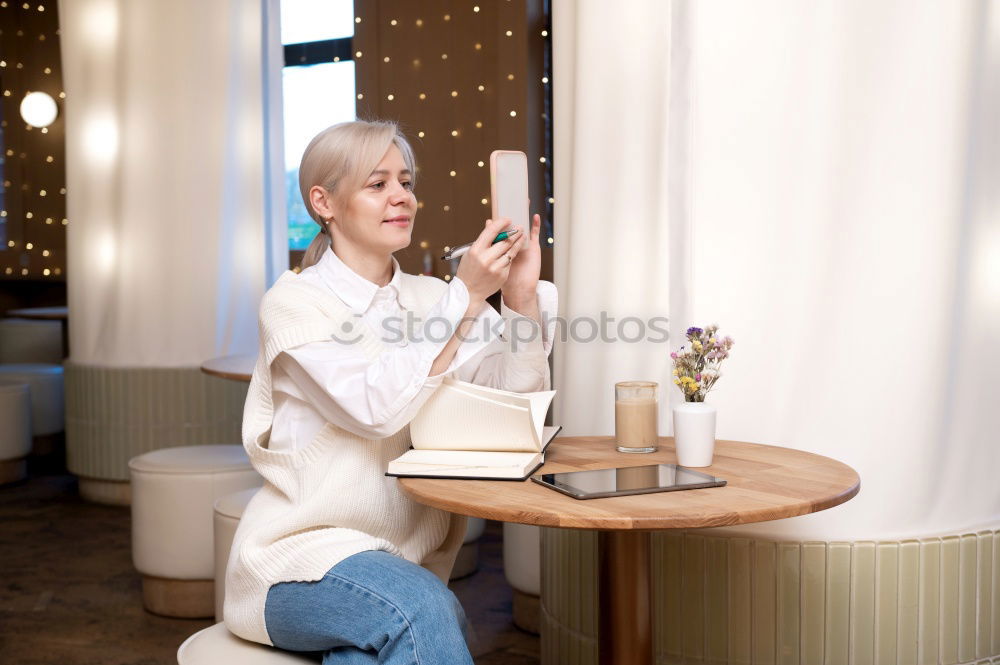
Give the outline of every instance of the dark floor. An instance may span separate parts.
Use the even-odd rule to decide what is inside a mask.
[[[0,663],[14,665],[175,665],[177,648],[186,637],[214,622],[207,620],[168,619],[144,612],[141,603],[141,584],[130,558],[130,517],[128,508],[89,504],[78,497],[75,478],[56,469],[35,466],[30,479],[0,488],[0,566],[3,572],[0,587]],[[480,571],[451,585],[463,604],[476,635],[475,662],[482,665],[523,665],[539,663],[539,638],[516,629],[511,622],[511,590],[503,578],[501,532],[499,523],[490,522],[480,544]]]

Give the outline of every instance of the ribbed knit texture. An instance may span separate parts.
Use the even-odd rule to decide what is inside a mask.
[[[388,463],[410,448],[409,426],[384,439],[364,439],[329,422],[304,449],[274,451],[267,449],[273,417],[270,364],[283,351],[305,343],[331,339],[332,334],[364,337],[357,344],[358,351],[374,359],[383,351],[383,342],[330,291],[304,283],[290,270],[264,295],[259,314],[261,346],[244,409],[243,442],[253,464],[267,482],[248,504],[237,530],[227,566],[224,620],[231,632],[245,639],[271,645],[264,618],[267,590],[275,583],[293,581],[317,581],[339,561],[364,550],[384,550],[426,567],[446,583],[465,532],[465,518],[415,503],[399,488],[396,478],[383,476]],[[418,304],[416,315],[423,316],[443,295],[448,284],[434,278],[404,274],[402,287]]]

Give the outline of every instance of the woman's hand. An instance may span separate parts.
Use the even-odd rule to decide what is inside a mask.
[[[508,307],[520,313],[525,313],[536,303],[536,288],[539,280],[541,264],[540,233],[540,215],[536,213],[533,217],[530,232],[530,238],[521,238],[517,240],[520,244],[518,253],[511,265],[507,280],[502,287],[503,298]]]
[[[502,231],[510,227],[511,223],[509,219],[499,218],[495,220],[487,220],[484,229],[466,254],[462,256],[456,276],[462,280],[470,294],[470,303],[484,300],[503,286],[508,279],[512,263],[516,264],[516,258],[521,245],[520,230],[501,241],[491,245],[493,239]],[[508,253],[514,261],[507,260]]]

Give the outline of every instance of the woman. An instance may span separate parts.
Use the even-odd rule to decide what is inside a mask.
[[[243,443],[266,483],[245,509],[227,567],[225,622],[240,637],[290,650],[323,652],[324,663],[471,663],[462,608],[445,585],[465,532],[465,519],[411,501],[385,472],[387,463],[410,448],[408,423],[446,376],[520,392],[547,389],[551,331],[541,331],[542,312],[555,315],[556,296],[553,284],[540,281],[539,215],[533,217],[529,239],[518,233],[496,245],[490,242],[510,221],[489,219],[451,282],[403,273],[392,253],[410,245],[417,204],[413,191],[415,168],[411,148],[392,122],[356,122],[332,126],[314,138],[303,155],[299,173],[302,198],[321,231],[307,250],[300,274],[286,272],[264,296],[260,310],[260,349],[244,412]],[[501,315],[484,301],[499,288],[502,292]],[[503,337],[490,338],[489,330],[505,330]]]

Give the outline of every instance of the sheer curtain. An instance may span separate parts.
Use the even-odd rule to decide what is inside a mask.
[[[73,363],[109,367],[195,367],[210,356],[256,352],[256,311],[262,293],[287,266],[286,230],[280,219],[268,225],[269,213],[282,210],[280,168],[274,183],[264,148],[281,157],[280,143],[265,146],[265,123],[280,121],[280,109],[264,103],[267,94],[280,89],[280,41],[276,41],[277,0],[247,2],[242,0],[147,2],[124,0],[62,0],[59,5],[67,107],[68,281]]]
[[[855,467],[862,477],[861,494],[845,505],[810,516],[731,529],[755,535],[806,540],[900,538],[997,524],[1000,514],[997,384],[1000,376],[1000,208],[997,201],[1000,178],[1000,10],[990,2],[634,2],[626,13],[603,2],[556,0],[553,5],[556,208],[555,273],[565,317],[669,315],[670,343],[595,343],[569,337],[555,356],[556,414],[566,434],[613,433],[612,383],[620,379],[651,378],[662,383],[661,434],[671,434],[669,403],[683,399],[670,380],[669,351],[683,344],[686,327],[717,322],[737,343],[709,400],[718,407],[718,438],[770,443],[830,455]]]

